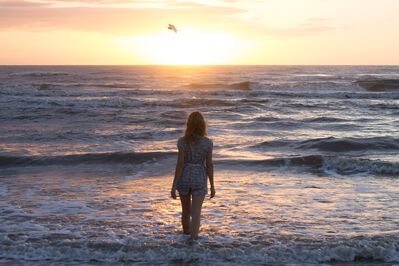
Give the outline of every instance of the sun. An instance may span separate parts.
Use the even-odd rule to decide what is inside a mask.
[[[174,65],[203,65],[228,64],[235,61],[240,53],[243,45],[239,38],[233,35],[212,32],[208,32],[192,29],[183,29],[176,33],[172,31],[161,32],[156,34],[123,38],[120,41],[126,49],[147,64]]]

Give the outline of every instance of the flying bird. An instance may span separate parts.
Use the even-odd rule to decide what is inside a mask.
[[[166,29],[173,30],[176,34],[178,30],[176,28],[173,24],[168,24],[168,28]]]

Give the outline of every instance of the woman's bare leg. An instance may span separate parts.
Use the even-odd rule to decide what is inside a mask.
[[[205,195],[192,195],[191,215],[192,218],[190,231],[191,235],[191,239],[194,240],[198,238],[199,229],[200,225],[200,218],[202,205],[205,197]]]
[[[190,220],[191,198],[189,193],[188,195],[184,196],[180,195],[180,197],[182,208],[182,215],[181,220],[184,234],[190,234]]]

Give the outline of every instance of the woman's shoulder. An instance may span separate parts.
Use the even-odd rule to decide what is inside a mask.
[[[179,137],[177,141],[178,143],[185,144],[187,142],[184,136],[180,137]]]
[[[203,141],[209,145],[209,146],[213,146],[213,140],[210,138],[206,136],[204,136],[203,139]]]
[[[212,139],[207,136],[204,136],[203,139],[208,142],[213,142]]]
[[[180,149],[184,148],[184,146],[186,143],[186,141],[184,137],[180,137],[177,142],[177,146],[179,150]]]

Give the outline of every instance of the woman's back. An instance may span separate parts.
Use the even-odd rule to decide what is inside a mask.
[[[183,136],[177,140],[178,141],[177,145],[179,150],[184,151],[184,164],[197,164],[204,165],[208,154],[212,149],[213,148],[213,144],[211,140],[210,139],[206,137],[202,137],[193,143],[188,143]]]

